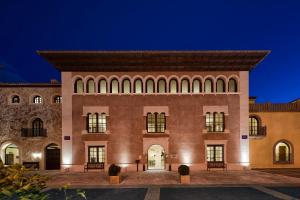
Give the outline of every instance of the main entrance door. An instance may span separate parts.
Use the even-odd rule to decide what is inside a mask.
[[[152,145],[148,150],[148,169],[151,169],[160,170],[165,168],[165,153],[163,147],[160,145]]]
[[[46,165],[45,169],[48,170],[56,170],[60,169],[60,149],[58,145],[54,144],[51,144],[47,146],[45,150],[45,159]]]

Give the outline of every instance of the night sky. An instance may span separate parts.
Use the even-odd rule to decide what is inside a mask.
[[[185,0],[137,0],[77,1],[62,1],[0,0],[0,66],[0,81],[15,81],[19,80],[31,82],[48,82],[53,78],[60,80],[60,74],[56,69],[36,54],[36,50],[272,50],[271,54],[250,73],[250,96],[257,96],[259,102],[287,102],[300,97],[300,0],[276,0],[241,0],[205,1],[197,0],[193,1]]]

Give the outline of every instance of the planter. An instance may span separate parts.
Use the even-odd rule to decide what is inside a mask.
[[[119,184],[120,182],[120,177],[118,176],[108,176],[110,177],[109,181],[110,179],[110,184]]]
[[[180,175],[180,183],[183,184],[190,184],[190,175]]]

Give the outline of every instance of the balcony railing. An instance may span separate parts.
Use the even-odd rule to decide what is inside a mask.
[[[42,129],[44,128],[38,129],[26,128],[22,128],[21,131],[21,136],[24,137],[47,137],[47,129]]]
[[[249,131],[249,136],[250,136],[257,137],[255,136],[259,137],[266,136],[267,132],[267,127],[265,126],[259,126],[256,132],[255,130]]]

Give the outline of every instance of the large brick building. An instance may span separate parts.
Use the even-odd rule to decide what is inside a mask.
[[[228,169],[242,169],[249,165],[249,139],[261,132],[253,132],[253,122],[250,128],[251,134],[249,138],[249,80],[249,71],[259,63],[268,53],[267,51],[122,51],[42,51],[38,53],[61,71],[62,85],[54,84],[1,84],[1,115],[5,123],[1,123],[1,157],[6,163],[38,161],[42,169],[65,168],[78,171],[82,171],[86,163],[98,163],[105,168],[113,162],[128,170],[134,170],[138,159],[141,168],[150,169],[169,169],[170,164],[174,170],[180,164],[189,164],[192,169],[205,169],[208,162],[225,162]],[[17,95],[21,103],[14,104]],[[256,145],[251,141],[251,147]],[[41,120],[36,123],[35,118]],[[260,167],[259,163],[253,167]],[[262,125],[257,123],[257,128]]]

